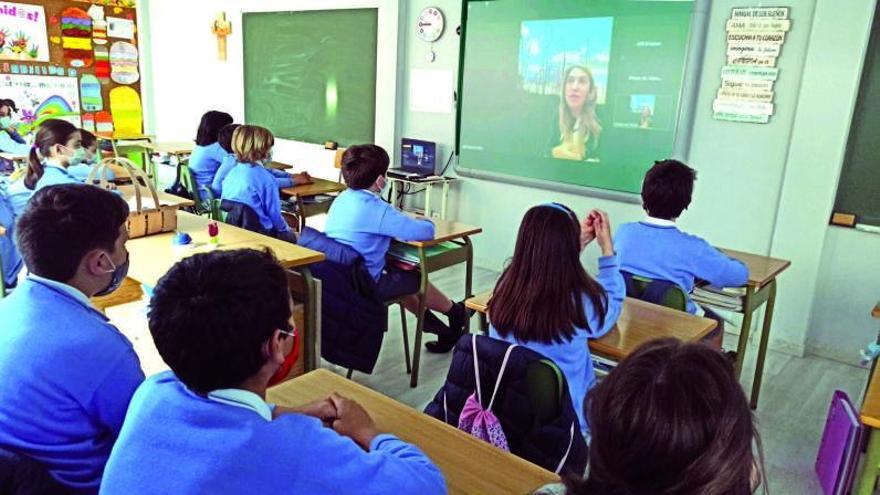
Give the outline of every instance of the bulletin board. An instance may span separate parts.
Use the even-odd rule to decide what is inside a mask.
[[[19,111],[14,117],[20,135],[29,134],[47,119],[60,118],[92,132],[127,134],[141,133],[143,129],[135,0],[52,0],[34,1],[22,0],[13,2],[0,1],[0,99],[13,99]]]

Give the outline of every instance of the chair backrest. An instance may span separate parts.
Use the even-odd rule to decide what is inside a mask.
[[[649,278],[640,276],[624,271],[622,271],[626,287],[626,296],[631,297],[651,303],[682,311],[687,311],[687,297],[683,290],[677,285],[669,281]]]
[[[562,398],[564,378],[561,371],[555,363],[548,359],[540,359],[529,364],[526,371],[526,379],[530,404],[539,422],[545,422],[559,416],[563,403]]]
[[[338,148],[335,153],[334,162],[334,167],[339,170],[339,174],[337,182],[343,182],[342,171],[342,161],[346,148]]]

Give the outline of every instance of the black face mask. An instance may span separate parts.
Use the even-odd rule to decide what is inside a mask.
[[[129,263],[129,256],[127,252],[126,261],[118,266],[114,266],[114,270],[112,272],[111,280],[106,287],[94,295],[95,297],[107,295],[117,290],[128,273]],[[108,254],[107,257],[111,264],[114,265]]]

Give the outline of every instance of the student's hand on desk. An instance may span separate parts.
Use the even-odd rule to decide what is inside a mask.
[[[332,428],[341,435],[351,438],[362,448],[366,451],[369,451],[371,441],[379,434],[373,421],[363,407],[356,402],[346,398],[334,392],[329,397],[336,410],[336,418],[332,424]]]
[[[613,241],[611,231],[611,223],[606,212],[597,209],[592,211],[590,215],[594,215],[594,219],[593,223],[595,231],[595,235],[603,256],[610,256],[614,254]]]
[[[312,177],[305,171],[294,175],[293,176],[294,185],[304,185],[313,183]]]
[[[337,412],[335,407],[329,399],[323,399],[300,406],[296,407],[275,406],[273,413],[273,419],[277,418],[282,415],[293,413],[302,414],[314,417],[321,420],[324,425],[329,427],[337,417]]]

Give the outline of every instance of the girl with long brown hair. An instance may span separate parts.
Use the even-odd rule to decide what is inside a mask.
[[[587,158],[590,151],[595,150],[602,129],[596,114],[596,108],[598,97],[598,92],[592,73],[588,67],[580,65],[575,65],[568,68],[563,75],[560,92],[559,117],[559,144],[552,149],[553,158],[573,160],[583,160]]]
[[[612,329],[619,315],[625,294],[625,288],[611,240],[611,228],[607,213],[594,209],[581,223],[571,209],[558,203],[549,203],[531,208],[525,215],[519,230],[513,257],[499,279],[487,310],[491,324],[489,336],[525,346],[553,360],[566,377],[572,401],[585,434],[589,431],[583,412],[583,398],[596,381],[587,343],[588,339],[600,337]],[[589,276],[580,261],[580,255],[586,245],[596,239],[603,255],[599,259],[598,281]]]

